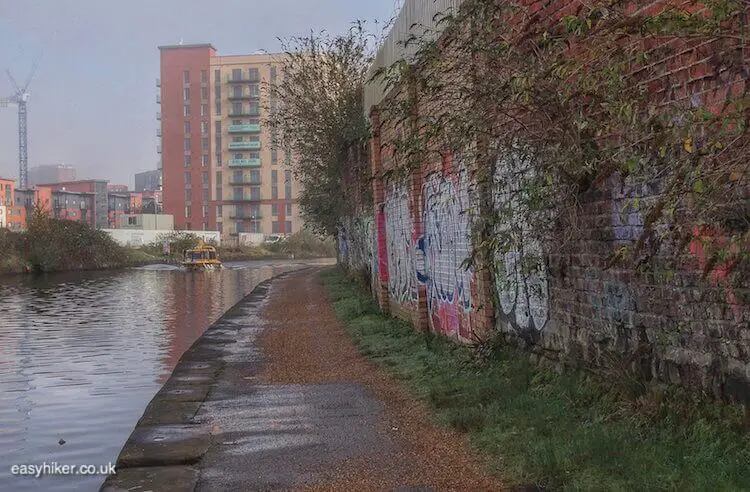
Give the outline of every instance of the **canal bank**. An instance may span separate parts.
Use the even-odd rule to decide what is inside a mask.
[[[329,490],[394,489],[401,487],[496,489],[501,485],[483,474],[462,436],[430,424],[423,407],[396,387],[395,383],[360,356],[323,294],[316,269],[306,269],[265,282],[208,329],[182,357],[170,377],[148,407],[120,453],[116,475],[108,477],[101,490],[218,490],[321,489]]]

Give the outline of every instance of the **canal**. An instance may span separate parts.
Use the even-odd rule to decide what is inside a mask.
[[[121,448],[147,404],[163,383],[182,354],[207,327],[252,290],[270,272],[302,265],[298,263],[266,262],[229,263],[227,268],[214,272],[188,273],[170,266],[154,266],[111,272],[77,272],[34,277],[26,276],[0,278],[0,490],[97,490],[104,476],[49,476],[40,478],[12,476],[12,465],[53,463],[77,465],[114,463]]]

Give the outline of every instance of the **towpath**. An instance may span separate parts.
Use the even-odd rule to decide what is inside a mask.
[[[319,282],[317,269],[307,269],[266,282],[212,326],[181,359],[172,376],[151,403],[120,454],[117,474],[108,478],[101,490],[209,491],[250,490],[498,490],[502,485],[484,473],[463,436],[431,424],[424,408],[358,353],[346,331],[336,318]]]

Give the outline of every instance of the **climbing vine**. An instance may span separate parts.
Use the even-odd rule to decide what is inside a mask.
[[[437,27],[421,26],[406,43],[417,46],[416,62],[400,61],[376,73],[391,93],[378,107],[383,126],[391,130],[387,146],[393,162],[383,177],[410,173],[448,153],[462,156],[487,200],[497,188],[506,190],[506,206],[474,209],[474,260],[520,247],[532,230],[536,241],[555,241],[557,248],[581,238],[580,211],[583,203],[597,201],[607,186],[622,188],[622,215],[637,213],[640,218],[632,240],[618,246],[605,267],[620,263],[647,265],[652,257],[671,256],[699,236],[712,251],[705,266],[747,263],[750,240],[748,122],[750,116],[748,90],[747,7],[741,0],[722,0],[642,8],[636,3],[619,1],[561,2],[562,13],[548,12],[555,3],[508,0],[467,0],[458,11],[435,20]]]

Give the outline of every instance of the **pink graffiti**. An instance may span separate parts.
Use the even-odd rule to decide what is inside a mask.
[[[380,280],[386,283],[389,281],[388,260],[388,256],[386,238],[385,214],[383,208],[381,207],[376,216],[377,240],[377,245],[378,253],[377,251],[378,271]]]
[[[731,282],[727,281],[727,278],[735,266],[735,262],[731,260],[727,260],[713,265],[710,272],[706,272],[709,259],[706,244],[712,243],[716,246],[721,247],[725,247],[728,242],[727,238],[713,228],[709,227],[694,227],[692,232],[694,239],[690,242],[689,249],[690,253],[698,260],[698,268],[703,272],[709,273],[713,284],[716,286],[723,283],[727,301],[732,308],[736,323],[741,320],[741,307],[734,292]],[[730,257],[735,256],[739,253],[739,249],[736,244],[729,247]]]

